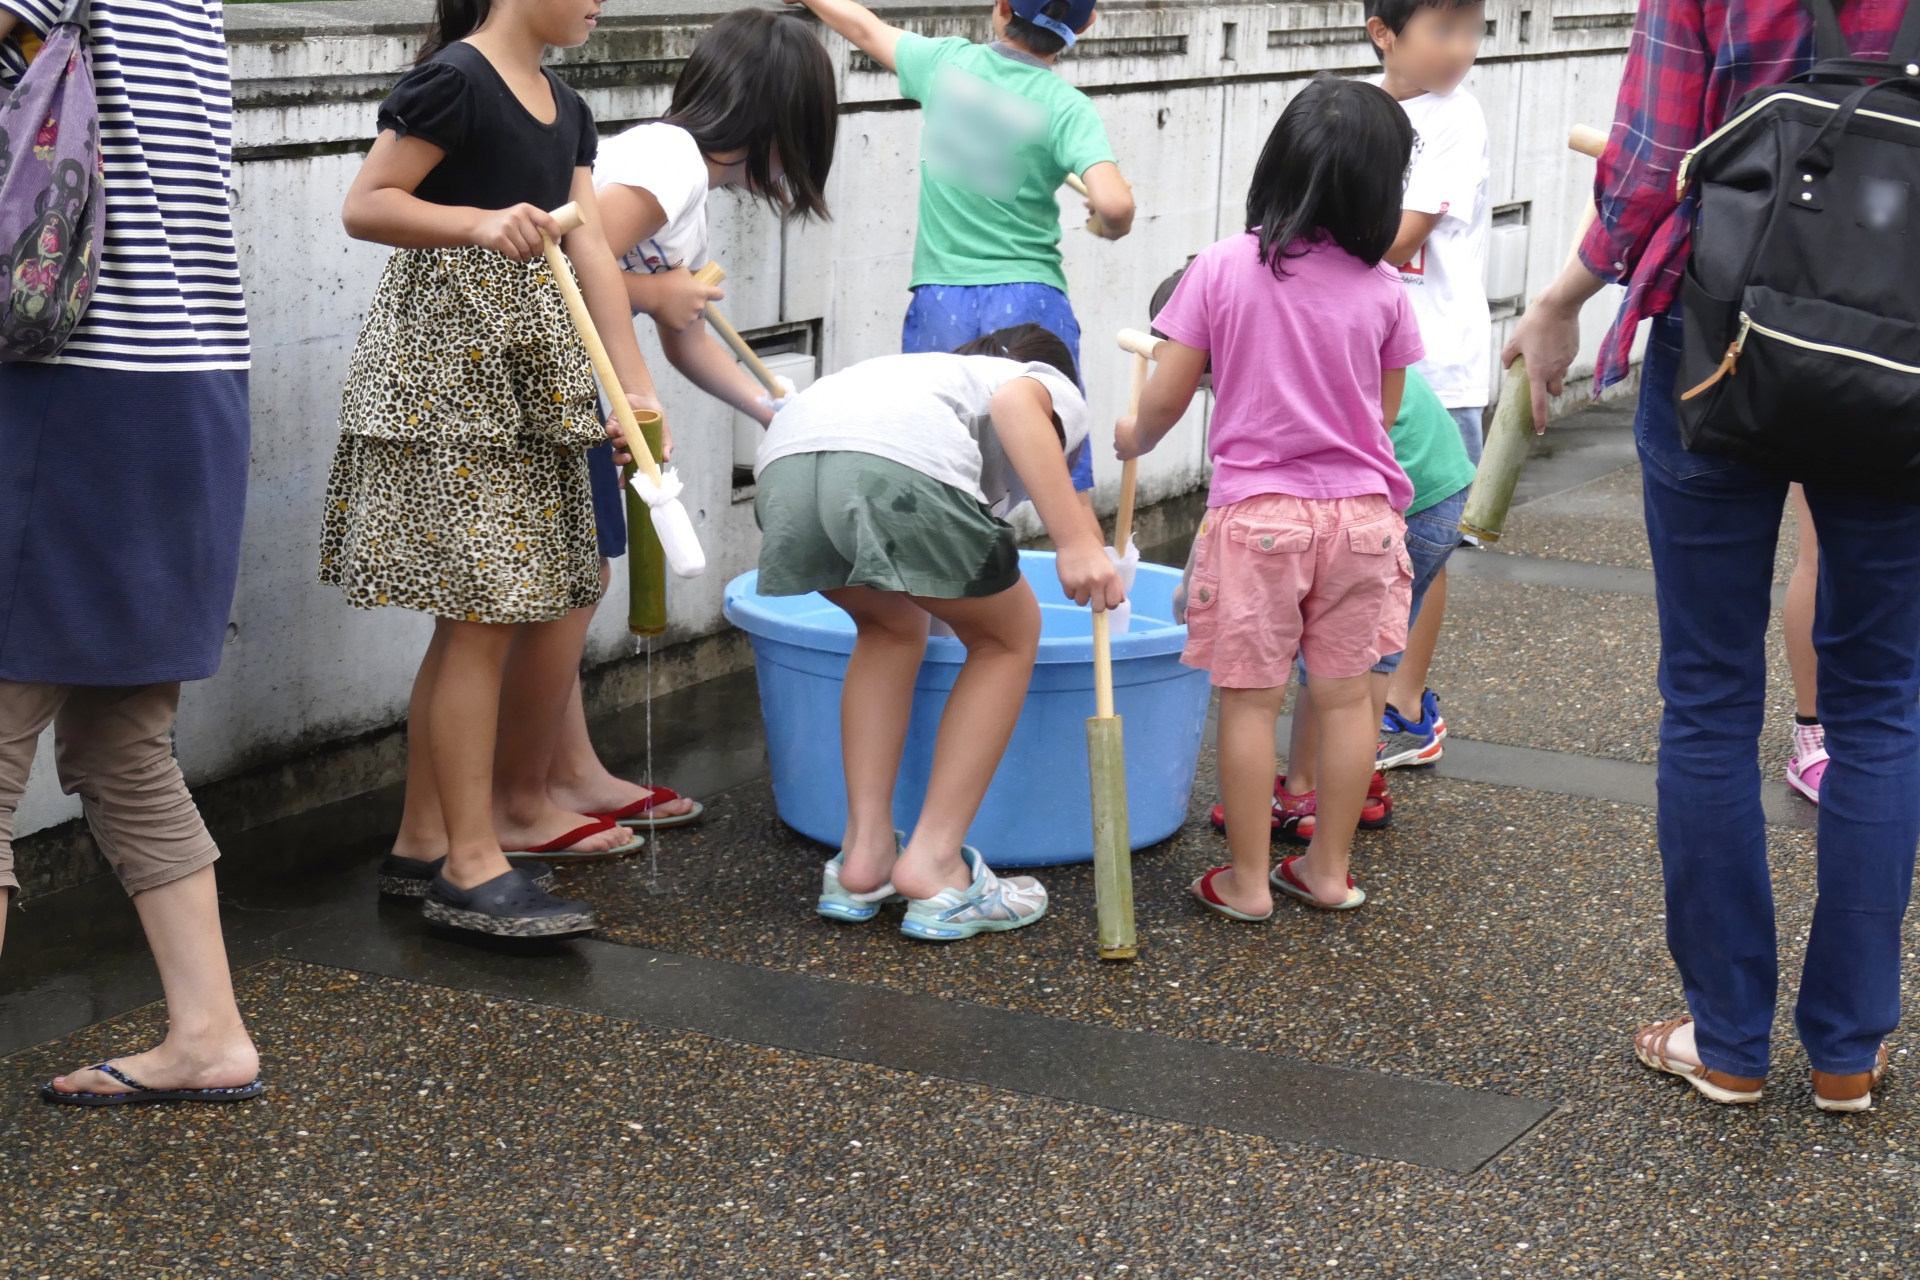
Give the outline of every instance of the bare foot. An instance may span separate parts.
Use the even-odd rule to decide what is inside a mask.
[[[1249,876],[1244,883],[1230,866],[1211,878],[1210,884],[1214,893],[1229,907],[1245,914],[1260,916],[1271,912],[1273,905],[1270,886],[1263,875],[1256,881]]]
[[[868,841],[856,840],[843,846],[842,866],[839,875],[841,886],[851,893],[867,893],[878,889],[894,877],[900,852],[893,833],[889,830],[884,837]]]
[[[259,1066],[257,1050],[243,1031],[238,1037],[215,1044],[180,1044],[171,1034],[162,1045],[140,1054],[110,1060],[110,1064],[147,1089],[235,1088],[249,1084],[257,1077]],[[53,1078],[53,1086],[58,1092],[116,1094],[132,1091],[126,1085],[91,1067]]]
[[[1330,907],[1336,907],[1348,901],[1354,893],[1348,882],[1350,878],[1348,867],[1344,863],[1335,870],[1326,870],[1324,862],[1317,866],[1311,850],[1305,855],[1300,856],[1289,865],[1293,876],[1304,884],[1319,904]]]
[[[565,785],[549,783],[549,798],[559,807],[586,813],[612,813],[646,799],[649,794],[647,787],[617,777],[602,769],[598,777],[581,778]],[[661,819],[682,816],[693,811],[694,803],[690,798],[682,797],[655,805],[647,813]]]
[[[926,845],[916,841],[910,843],[895,865],[892,876],[897,891],[910,898],[919,899],[932,898],[944,889],[966,890],[972,883],[972,876],[957,847],[940,854],[932,853]]]
[[[582,827],[594,824],[597,820],[581,812],[571,812],[556,805],[546,804],[531,812],[507,812],[496,807],[495,820],[496,834],[502,849],[510,851],[530,851]],[[632,833],[616,826],[612,829],[585,836],[557,852],[580,854],[602,853],[619,847],[632,839]]]

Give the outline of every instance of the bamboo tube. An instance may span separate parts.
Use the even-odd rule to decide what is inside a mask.
[[[773,375],[760,358],[711,302],[705,305],[705,318],[772,398],[777,400],[785,394]],[[725,278],[726,272],[715,262],[711,261],[692,275],[703,284],[716,285]]]
[[[667,612],[666,561],[664,549],[654,528],[646,504],[626,481],[634,469],[630,465],[621,472],[628,533],[629,633],[636,636],[659,636],[667,630]],[[657,455],[662,448],[663,418],[657,412],[636,412],[636,420],[650,452]]]
[[[1093,824],[1095,879],[1099,955],[1102,960],[1132,960],[1139,954],[1134,909],[1123,725],[1114,705],[1109,617],[1105,610],[1095,610],[1092,621],[1096,714],[1086,721]],[[1137,482],[1137,459],[1123,465],[1120,505],[1116,520],[1115,546],[1123,550],[1131,535]],[[1147,373],[1148,351],[1139,350],[1139,340],[1151,344],[1153,340],[1130,330],[1121,334],[1121,347],[1134,353],[1129,405],[1136,413]]]

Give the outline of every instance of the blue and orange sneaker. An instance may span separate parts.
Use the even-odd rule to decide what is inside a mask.
[[[1381,770],[1428,765],[1440,759],[1443,753],[1442,744],[1446,731],[1435,695],[1428,689],[1423,691],[1420,718],[1409,722],[1399,710],[1389,706],[1384,713],[1381,728],[1381,738],[1376,757],[1376,767]]]

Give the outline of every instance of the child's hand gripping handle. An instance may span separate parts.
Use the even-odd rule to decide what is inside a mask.
[[[693,577],[705,571],[705,557],[684,507],[679,503],[680,481],[670,469],[664,475],[653,457],[567,261],[558,244],[543,234],[543,253],[596,374],[620,424],[627,448],[637,468],[632,485],[649,507],[651,521],[660,538],[670,566],[678,576]],[[571,202],[551,212],[564,235],[584,225],[583,217],[576,203]]]

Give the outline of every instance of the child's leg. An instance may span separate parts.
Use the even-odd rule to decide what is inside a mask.
[[[907,849],[893,873],[895,888],[910,898],[931,898],[945,888],[966,889],[973,879],[958,852],[1014,731],[1028,689],[1041,629],[1040,609],[1029,585],[1023,580],[1007,590],[985,598],[951,599],[914,598],[919,606],[948,624],[967,649],[967,657],[948,700],[939,728],[926,800]]]
[[[429,712],[446,642],[446,626],[437,623],[431,640],[419,666],[408,707],[407,765],[403,814],[392,852],[397,856],[431,862],[446,855],[447,834],[433,768]]]
[[[492,795],[493,768],[502,674],[516,627],[436,619],[436,641],[441,647],[439,665],[426,713],[432,768],[446,832],[447,858],[444,875],[459,888],[472,888],[510,871],[495,834]]]
[[[1303,795],[1317,789],[1322,745],[1321,729],[1315,709],[1310,685],[1296,685],[1285,788],[1291,795]],[[1375,707],[1376,724],[1384,712],[1388,699],[1389,677],[1385,673],[1369,672],[1370,691]]]
[[[587,728],[580,677],[576,673],[548,772],[546,788],[553,803],[570,812],[591,813],[612,813],[648,796],[643,787],[613,775],[600,760]],[[683,797],[653,806],[648,812],[656,818],[678,817],[692,811],[694,801]],[[603,591],[610,580],[610,566],[603,556],[600,573]],[[586,610],[590,620],[595,607]]]
[[[1293,869],[1321,902],[1340,903],[1348,897],[1347,880],[1352,839],[1359,822],[1373,768],[1380,714],[1376,707],[1375,688],[1380,682],[1375,672],[1343,678],[1322,678],[1309,673],[1310,688],[1321,731],[1315,832],[1307,854]]]
[[[893,815],[894,787],[911,717],[914,686],[926,645],[928,615],[906,595],[859,586],[830,589],[823,594],[852,617],[859,633],[844,678],[841,714],[843,766],[847,782],[849,817],[843,844],[842,886],[853,894],[870,892],[897,877]]]
[[[1790,485],[1790,494],[1798,528],[1798,554],[1787,589],[1783,614],[1784,633],[1798,716],[1811,720],[1817,717],[1818,662],[1812,639],[1818,578],[1818,539],[1801,485]]]
[[[508,655],[500,692],[500,715],[492,797],[497,835],[504,849],[529,850],[594,821],[583,812],[563,810],[548,793],[548,779],[578,673],[592,608],[585,606],[551,622],[521,624]],[[599,853],[628,842],[628,832],[618,829],[585,837],[568,847],[570,852]]]
[[[1419,716],[1431,662],[1435,653],[1444,618],[1447,576],[1443,566],[1431,582],[1421,600],[1418,614],[1409,630],[1406,648],[1389,684],[1386,702],[1404,714]]]
[[[1218,765],[1232,869],[1212,881],[1215,893],[1234,909],[1254,915],[1264,914],[1273,906],[1268,878],[1270,866],[1272,791],[1276,768],[1275,733],[1286,690],[1284,685],[1262,689],[1219,689]]]

